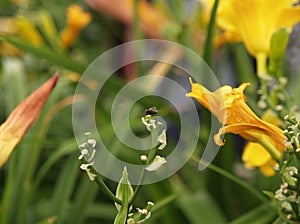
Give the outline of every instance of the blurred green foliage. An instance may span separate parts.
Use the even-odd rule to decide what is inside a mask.
[[[55,49],[48,43],[44,46],[36,46],[17,36],[8,36],[1,33],[1,44],[8,41],[22,51],[22,55],[8,56],[2,53],[1,60],[0,85],[0,121],[4,121],[12,109],[40,84],[56,71],[60,70],[61,78],[38,121],[18,146],[8,162],[0,171],[0,223],[112,223],[117,212],[113,204],[79,168],[80,163],[77,158],[80,153],[73,134],[71,115],[72,99],[78,80],[88,64],[103,52],[128,40],[130,29],[110,16],[99,13],[91,9],[83,2],[75,2],[71,0],[55,0],[29,1],[27,6],[21,7],[9,0],[1,0],[0,5],[0,19],[8,16],[13,18],[20,14],[31,19],[39,9],[46,10],[52,17],[58,32],[62,31],[66,23],[66,8],[72,4],[79,3],[93,15],[93,20],[80,34],[73,46],[65,52]],[[278,176],[267,178],[255,170],[243,169],[240,157],[245,142],[237,136],[226,136],[227,141],[214,160],[214,165],[235,178],[231,178],[210,167],[204,171],[199,171],[197,162],[191,160],[179,171],[168,179],[142,187],[135,203],[137,207],[141,207],[149,200],[155,202],[151,218],[145,223],[227,223],[236,219],[233,223],[269,223],[276,218],[276,211],[261,192],[266,189],[275,190],[279,183]],[[246,93],[250,105],[255,112],[262,114],[257,105],[256,89],[258,84],[253,69],[253,62],[242,45],[232,44],[215,51],[210,57],[218,64],[214,70],[223,84],[235,84],[243,82],[251,82],[252,86]],[[134,150],[129,149],[119,141],[115,135],[110,121],[111,105],[114,97],[132,76],[121,69],[103,88],[99,96],[102,100],[97,101],[95,115],[98,119],[99,133],[107,147],[119,158],[132,163],[138,163],[139,154]],[[199,15],[201,11],[200,3],[194,4],[194,14],[185,10],[190,1],[163,1],[163,5],[176,24],[181,27],[181,33],[170,38],[202,54],[203,46],[194,41],[195,24],[200,26]],[[144,116],[144,110],[154,105],[162,111],[162,116],[176,128],[180,126],[178,115],[171,105],[157,97],[146,97],[137,102],[131,113],[131,126],[136,135],[145,135],[144,128],[140,122],[140,117]],[[207,111],[199,107],[202,124],[198,147],[193,156],[198,158],[205,145],[206,133],[209,129],[210,121]],[[246,183],[268,202],[263,202],[239,182]],[[7,58],[13,60],[22,69],[7,68]],[[177,141],[176,137],[170,139],[166,153],[170,152]],[[116,189],[117,183],[109,180],[104,180],[111,189]],[[190,21],[185,21],[187,13],[191,13]],[[139,66],[150,66],[145,63]],[[141,76],[147,74],[133,74]],[[230,71],[224,74],[224,70]]]

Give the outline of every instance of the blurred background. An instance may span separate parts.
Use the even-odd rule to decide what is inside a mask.
[[[87,0],[83,1],[63,0],[0,0],[0,123],[4,121],[12,110],[30,93],[58,70],[61,77],[59,82],[44,108],[41,116],[14,151],[9,161],[0,171],[0,223],[112,223],[117,213],[115,206],[101,191],[97,185],[89,180],[86,174],[79,169],[80,163],[77,159],[80,154],[73,132],[72,121],[72,106],[75,89],[82,74],[89,64],[101,54],[114,47],[126,42],[146,38],[156,38],[176,42],[191,49],[201,56],[204,54],[209,17],[208,8],[212,5],[207,1],[185,0],[155,0],[151,1],[137,0]],[[143,186],[135,202],[134,207],[144,208],[148,200],[155,202],[151,217],[146,223],[226,223],[230,222],[237,223],[249,222],[253,210],[261,212],[261,218],[258,223],[263,223],[276,218],[276,211],[269,209],[268,198],[261,192],[264,190],[275,191],[280,182],[279,176],[265,177],[259,171],[246,169],[241,162],[241,154],[246,142],[237,135],[226,135],[226,143],[219,151],[212,166],[203,171],[198,171],[198,160],[209,136],[211,117],[209,111],[197,104],[201,126],[198,146],[192,157],[183,168],[167,179],[156,183]],[[101,138],[114,155],[123,160],[139,164],[139,152],[129,149],[115,136],[111,123],[111,104],[119,90],[131,80],[153,73],[156,63],[140,63],[129,64],[117,71],[102,88],[96,106],[95,114]],[[258,84],[255,72],[255,62],[241,43],[214,43],[212,68],[221,84],[236,86],[243,82],[251,82],[251,87],[245,92],[250,106],[259,116],[263,113],[257,104],[258,96],[256,92]],[[164,153],[169,154],[178,141],[178,131],[181,124],[177,112],[169,102],[158,97],[148,96],[135,103],[130,115],[130,122],[133,132],[142,137],[148,134],[139,119],[145,115],[145,109],[156,105],[160,114],[168,123],[168,145]],[[299,26],[297,26],[290,37],[285,68],[291,79],[289,91],[297,96],[299,79]],[[188,75],[177,68],[162,66],[161,74],[183,84],[189,92]],[[111,189],[116,189],[117,183],[110,180],[104,180]],[[123,52],[117,60],[127,57],[130,52]],[[94,87],[92,82],[86,84],[89,89]],[[173,56],[176,62],[176,51]]]

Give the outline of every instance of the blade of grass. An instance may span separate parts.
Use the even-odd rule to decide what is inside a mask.
[[[86,212],[88,207],[93,201],[99,189],[97,185],[94,182],[93,184],[85,174],[80,180],[79,186],[77,191],[76,192],[75,197],[73,201],[70,209],[67,215],[66,219],[66,223],[72,224],[75,223],[79,224],[81,223],[85,223],[85,218],[86,220],[87,216]],[[101,210],[103,209],[99,209],[99,213]],[[76,216],[73,215],[76,214]]]
[[[27,86],[24,81],[26,75],[24,72],[23,63],[18,59],[2,59],[3,70],[2,75],[3,79],[3,83],[5,88],[3,88],[3,93],[5,97],[4,106],[6,109],[6,115],[8,115],[16,105],[18,105],[25,97],[27,89],[26,88]],[[18,207],[14,206],[19,196],[20,191],[17,189],[18,183],[21,183],[23,178],[22,175],[18,175],[17,163],[18,165],[18,156],[21,151],[16,149],[12,155],[8,163],[7,170],[1,204],[2,209],[0,209],[0,223],[7,223],[11,222],[11,214],[16,214],[17,208]],[[13,71],[11,67],[14,67]]]
[[[192,158],[195,162],[199,163],[199,162],[204,164],[207,165],[207,168],[212,170],[212,171],[216,172],[225,177],[229,179],[247,190],[251,193],[261,201],[265,203],[269,201],[262,193],[258,191],[253,187],[249,184],[241,179],[240,179],[232,174],[218,167],[213,164],[208,164],[204,161],[203,160],[199,161],[199,159],[195,157],[192,157]]]
[[[180,198],[178,203],[180,207],[188,218],[190,223],[198,224],[199,223],[226,223],[225,217],[224,216],[218,207],[217,204],[207,191],[205,191],[201,190],[192,194],[185,195],[181,198]]]
[[[71,59],[67,56],[57,52],[53,52],[53,51],[47,48],[43,47],[39,47],[15,37],[1,36],[0,37],[3,41],[6,41],[12,44],[18,48],[24,51],[29,52],[33,54],[38,57],[45,59],[54,64],[71,70],[79,73],[83,73],[87,66],[81,62],[75,61]]]
[[[67,155],[76,152],[77,150],[79,155],[79,152],[77,144],[74,138],[72,138],[64,141],[61,146],[59,146],[57,150],[52,154],[51,155],[44,164],[40,167],[32,185],[31,190],[34,191],[38,188],[41,182],[45,176],[48,171],[50,170],[53,165],[63,157]]]
[[[277,216],[276,208],[270,203],[265,203],[258,207],[259,208],[254,209],[238,218],[238,219],[232,221],[230,224],[246,224],[250,223],[252,224],[269,223],[273,223]]]
[[[203,57],[204,60],[211,68],[213,64],[213,41],[214,29],[216,17],[217,10],[219,2],[219,0],[215,0],[215,2],[212,11],[210,20],[207,31],[206,41],[205,41]]]
[[[79,172],[79,162],[77,158],[79,156],[75,155],[71,155],[67,160],[67,161],[63,163],[63,168],[62,168],[57,180],[55,188],[53,192],[53,197],[51,208],[52,206],[52,211],[50,215],[54,215],[53,214],[57,216],[57,223],[65,223],[65,219],[67,214],[68,209],[67,208],[69,204],[70,198],[74,189],[76,180]]]

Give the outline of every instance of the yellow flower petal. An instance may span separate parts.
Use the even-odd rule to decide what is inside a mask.
[[[222,123],[225,117],[224,113],[225,105],[225,100],[224,96],[228,93],[230,93],[232,89],[230,86],[224,86],[214,92],[211,92],[201,85],[196,83],[193,83],[191,77],[190,79],[191,87],[192,89],[186,96],[194,98],[215,115],[221,123]]]
[[[249,168],[258,167],[265,165],[271,158],[270,154],[268,153],[264,147],[257,143],[249,142],[245,148],[242,156],[242,159],[245,164],[245,166]]]
[[[267,164],[260,166],[260,172],[266,176],[273,176],[275,174],[274,165],[272,166],[271,164],[267,163]]]
[[[17,106],[11,113],[7,119],[0,127],[0,167],[6,162],[13,150],[23,137],[38,117],[41,111],[57,81],[59,77],[58,75],[55,75],[42,85]]]
[[[273,168],[276,163],[272,158],[265,148],[259,144],[251,142],[249,142],[244,149],[242,157],[242,159],[244,163],[247,168],[260,167],[260,171],[266,176],[271,176],[275,174],[275,172]],[[269,110],[268,110],[263,114],[262,119],[265,121],[277,126],[277,124],[278,126],[280,121],[278,117],[273,111]]]
[[[62,32],[60,36],[61,44],[62,42],[62,47],[65,49],[69,47],[75,40],[77,37],[79,33],[92,19],[92,17],[90,13],[84,11],[80,6],[76,5],[72,5],[68,8],[67,13],[67,25],[65,29]]]
[[[225,1],[220,1],[217,14],[216,22],[219,28],[225,32],[217,42],[224,42],[225,39],[230,42],[243,41],[248,51],[255,57],[259,54],[269,55],[271,37],[273,33],[284,27],[291,31],[292,26],[300,21],[299,6],[293,6],[298,1],[284,0],[278,0],[275,5],[273,0],[249,0],[245,1],[235,0],[229,0]]]
[[[90,13],[86,12],[78,5],[74,5],[76,4],[72,5],[67,9],[67,25],[73,27],[73,29],[81,30],[84,27],[92,20],[92,16]]]
[[[286,27],[290,32],[292,27],[293,26],[300,21],[300,7],[296,7],[298,8],[290,8],[283,11],[282,12],[279,20],[278,21],[279,27]]]
[[[254,112],[250,109],[246,103],[246,99],[243,93],[246,87],[249,86],[249,83],[243,83],[237,88],[233,88],[229,86],[222,86],[214,92],[211,92],[201,85],[191,81],[192,91],[186,95],[192,97],[193,97],[214,114],[222,124],[223,126],[214,137],[215,143],[221,146],[225,144],[220,137],[227,133],[231,133],[238,134],[250,142],[258,143],[267,150],[268,156],[266,157],[260,157],[261,153],[255,156],[255,151],[250,158],[248,149],[245,158],[249,159],[245,162],[250,166],[255,166],[255,164],[261,164],[265,162],[269,164],[275,163],[271,158],[278,160],[282,157],[283,152],[286,148],[285,143],[286,138],[280,129],[274,125],[262,120],[254,114]],[[268,113],[266,116],[278,123],[278,118],[276,119]],[[264,170],[268,170],[266,166]]]
[[[274,168],[273,168],[276,163],[275,162],[270,155],[266,150],[265,148],[260,145],[261,144],[249,142],[245,148],[242,157],[245,167],[249,168],[260,167],[260,172],[264,174],[266,176],[271,176],[275,174]]]

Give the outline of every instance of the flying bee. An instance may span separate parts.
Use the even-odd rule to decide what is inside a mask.
[[[148,115],[154,116],[158,114],[158,111],[156,107],[150,107],[150,108],[145,110],[145,114]]]

